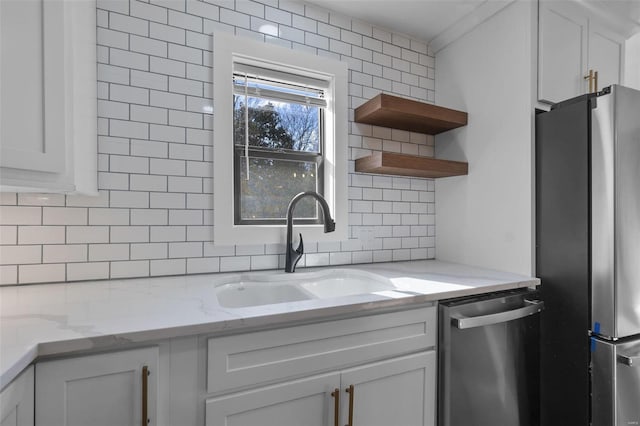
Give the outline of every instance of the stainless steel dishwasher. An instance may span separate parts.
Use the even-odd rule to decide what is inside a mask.
[[[537,292],[526,289],[445,301],[439,304],[439,393],[438,426],[491,426],[495,425],[522,426],[539,426],[539,315],[545,303],[537,299]]]

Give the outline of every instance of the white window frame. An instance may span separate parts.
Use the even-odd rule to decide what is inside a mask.
[[[325,111],[324,195],[337,226],[335,232],[325,234],[323,224],[305,224],[295,225],[295,232],[302,232],[306,241],[340,241],[348,239],[348,187],[347,144],[348,140],[347,77],[347,64],[342,62],[223,33],[214,33],[213,74],[213,103],[214,127],[213,131],[214,203],[214,245],[230,245],[284,243],[286,236],[286,225],[235,225],[234,220],[234,198],[233,175],[234,152],[233,135],[233,75],[234,63],[240,62],[327,81],[327,107]]]

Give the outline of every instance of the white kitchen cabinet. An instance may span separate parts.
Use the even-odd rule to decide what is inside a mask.
[[[30,366],[5,388],[0,393],[0,426],[34,426],[34,367]]]
[[[206,426],[271,426],[290,425],[321,426],[334,425],[327,419],[332,419],[335,408],[332,393],[336,390],[340,391],[340,376],[337,372],[283,383],[267,387],[206,400]]]
[[[157,410],[159,350],[157,347],[139,349],[40,362],[36,363],[35,426],[138,426],[142,424],[157,425]],[[141,421],[146,415],[147,423]]]
[[[206,426],[231,425],[333,425],[337,414],[340,424],[349,424],[349,411],[353,416],[353,424],[369,425],[430,426],[435,423],[436,361],[435,350],[436,318],[435,306],[422,308],[227,336],[210,338],[207,342],[207,392],[212,395],[205,402]],[[336,391],[339,403],[336,407]]]
[[[371,426],[431,426],[435,424],[435,350],[369,364],[342,371],[290,381],[279,384],[206,400],[206,426],[228,425],[249,426],[293,425],[322,426],[344,424],[357,424]],[[336,405],[336,392],[340,396]]]
[[[435,424],[436,380],[436,359],[435,350],[402,357],[396,358],[343,371],[341,375],[342,390],[353,386],[353,403],[349,405],[349,395],[343,392],[342,414],[342,424],[347,424],[349,411],[353,410],[353,425],[382,426],[394,425],[401,426],[431,426]]]
[[[596,14],[591,13],[577,2],[569,1],[539,1],[538,42],[538,100],[547,103],[554,103],[589,92],[589,81],[585,79],[591,69],[598,72],[598,90],[610,85],[620,83],[623,58],[624,38],[607,27]]]
[[[95,1],[3,0],[0,4],[0,191],[77,192],[91,194],[97,192],[96,8]]]

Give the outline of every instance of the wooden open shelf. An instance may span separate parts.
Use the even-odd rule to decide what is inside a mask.
[[[430,178],[437,178],[464,175],[468,175],[468,163],[463,162],[435,159],[433,158],[387,152],[373,152],[372,155],[360,159],[356,159],[355,168],[355,172],[384,174]]]
[[[412,100],[385,94],[380,94],[355,109],[355,122],[405,130],[433,135],[459,127],[467,125],[467,113],[459,111]]]

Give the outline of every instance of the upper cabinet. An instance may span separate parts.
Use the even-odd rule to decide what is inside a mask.
[[[555,103],[578,95],[595,91],[612,84],[620,84],[623,62],[624,36],[608,28],[605,19],[598,14],[591,12],[576,2],[562,1],[539,1],[538,64],[538,101],[548,103]]]
[[[96,22],[95,2],[37,0],[33,1],[0,1],[0,191],[72,192],[95,193],[97,189]]]

